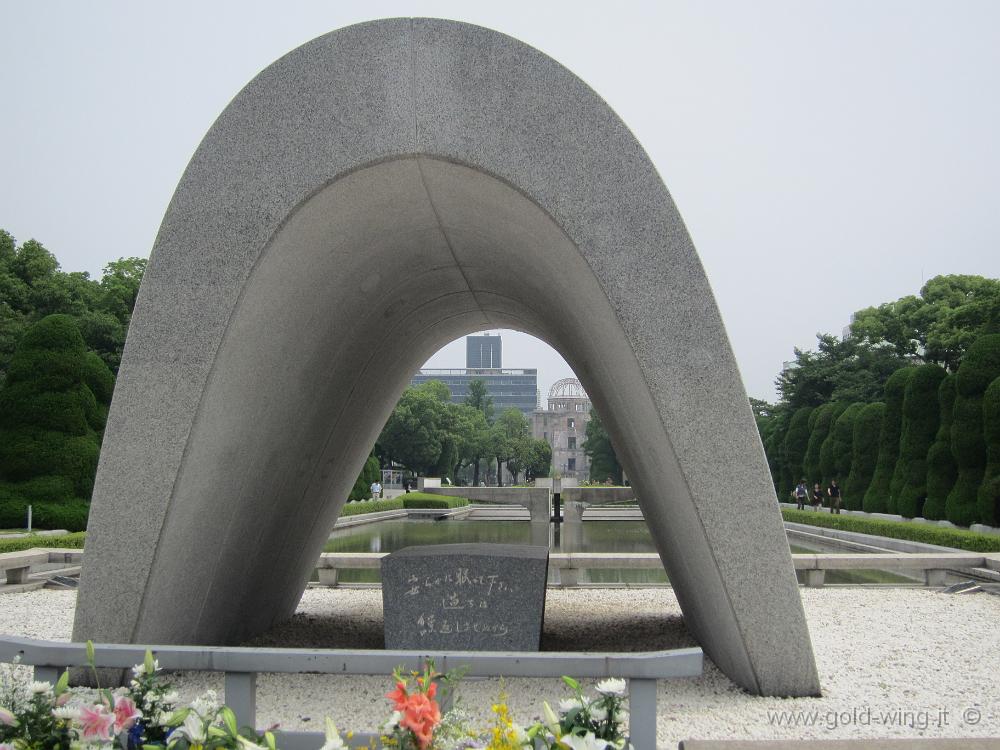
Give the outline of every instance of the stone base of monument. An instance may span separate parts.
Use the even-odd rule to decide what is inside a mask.
[[[547,547],[497,544],[447,544],[408,547],[384,557],[381,566],[385,649],[406,649],[498,651],[539,651],[543,625],[549,552]]]

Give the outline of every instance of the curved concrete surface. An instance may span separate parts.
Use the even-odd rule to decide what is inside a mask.
[[[415,368],[444,343],[477,329],[510,327],[545,339],[565,356],[606,420],[691,628],[713,660],[737,683],[756,693],[791,695],[817,694],[817,673],[778,508],[744,390],[707,280],[676,208],[647,156],[622,122],[593,91],[557,63],[514,39],[479,27],[439,20],[395,18],[341,29],[296,49],[262,72],[229,105],[199,146],[167,210],[138,299],[105,437],[92,508],[74,637],[125,642],[221,644],[237,642],[290,615],[370,447]]]

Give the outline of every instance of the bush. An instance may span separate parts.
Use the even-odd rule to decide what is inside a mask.
[[[872,403],[864,406],[856,418],[853,433],[851,469],[843,490],[843,504],[846,509],[857,510],[862,509],[863,499],[873,477],[878,453],[878,444],[882,421],[884,417],[885,407],[884,403]]]
[[[887,381],[884,389],[885,401],[885,410],[879,435],[878,455],[872,480],[864,496],[863,509],[867,512],[895,512],[895,503],[891,494],[891,484],[899,454],[899,444],[902,419],[902,409],[906,386],[916,369],[912,367],[904,367],[892,374]]]
[[[403,508],[403,503],[401,498],[394,498],[385,500],[354,502],[345,504],[340,514],[342,516],[349,516],[393,510],[399,510]]]
[[[834,422],[828,436],[821,449],[821,466],[824,485],[828,486],[831,480],[836,479],[842,486],[850,473],[852,462],[853,434],[855,422],[865,405],[861,403],[855,403],[842,410]]]
[[[983,400],[983,432],[986,445],[987,459],[983,481],[980,486],[977,498],[981,523],[997,526],[1000,515],[1000,376],[986,388]]]
[[[376,481],[381,479],[381,470],[378,458],[372,454],[368,458],[348,497],[348,502],[355,502],[367,499],[371,496],[370,491],[371,485]]]
[[[900,521],[860,518],[853,516],[828,514],[782,508],[782,514],[785,521],[807,524],[822,527],[937,545],[970,551],[987,553],[1000,552],[1000,535],[982,534],[961,529],[950,529],[932,525]]]
[[[107,395],[109,372],[100,371],[99,358],[88,357],[82,337],[73,319],[65,315],[49,315],[28,328],[22,337],[12,357],[6,380],[0,390],[0,479],[15,482],[23,482],[39,477],[63,476],[72,483],[74,494],[79,498],[90,498],[100,447],[98,430],[103,429],[106,412],[86,382],[92,380],[102,395]]]
[[[1000,375],[1000,333],[978,337],[969,347],[955,376],[956,399],[954,405],[951,444],[958,471],[957,479],[946,501],[946,518],[957,525],[967,526],[980,520],[978,502],[978,491],[983,479],[986,463],[986,449],[983,433],[983,395],[990,382]]]
[[[920,517],[927,492],[927,456],[940,424],[940,410],[937,399],[938,390],[947,373],[937,364],[926,364],[917,368],[906,387],[903,406],[903,419],[900,442],[900,455],[896,466],[893,484],[899,486],[896,502],[896,509],[899,514],[909,518]]]
[[[0,528],[22,528],[26,526],[28,505],[32,505],[32,527],[39,529],[64,529],[68,531],[82,531],[86,529],[89,512],[89,505],[86,501],[75,499],[60,501],[37,500],[24,496],[24,490],[25,485],[13,485],[5,484],[0,487]],[[45,497],[43,490],[46,482],[39,482],[27,488],[29,492],[38,492],[39,497]]]
[[[945,516],[945,507],[947,498],[957,478],[957,468],[951,448],[951,432],[953,421],[953,410],[955,398],[955,376],[949,373],[942,381],[938,390],[938,399],[940,422],[936,437],[927,454],[927,494],[922,510],[923,517],[932,520],[943,520]]]
[[[846,404],[832,403],[827,403],[815,409],[810,419],[811,428],[803,464],[805,475],[809,483],[821,482],[822,478],[821,457],[822,446],[828,436],[834,422],[846,406]]]
[[[56,536],[41,536],[33,535],[21,538],[5,539],[0,539],[0,553],[22,551],[37,548],[56,548],[83,549],[86,536],[85,531]]]
[[[804,469],[803,464],[810,434],[809,427],[810,417],[814,411],[813,407],[802,407],[793,414],[784,441],[785,471],[791,478],[792,488],[804,475]],[[783,488],[784,494],[791,491],[791,487]]]
[[[409,509],[447,509],[468,506],[469,500],[463,497],[454,497],[417,492],[408,494],[403,496],[403,507]]]

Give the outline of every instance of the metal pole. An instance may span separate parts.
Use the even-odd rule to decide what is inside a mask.
[[[32,506],[30,503],[27,507],[27,531],[31,533],[32,527]]]

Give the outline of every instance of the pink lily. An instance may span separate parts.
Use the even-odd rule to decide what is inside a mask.
[[[115,722],[115,715],[111,713],[102,705],[81,708],[80,716],[78,723],[82,731],[84,739],[94,739],[102,741],[110,741],[112,737],[111,731]]]
[[[17,719],[13,713],[7,709],[0,707],[0,725],[14,726],[18,725]]]
[[[114,705],[115,728],[115,734],[130,729],[137,719],[141,718],[142,714],[137,708],[133,700],[127,697],[121,696],[116,696]]]

